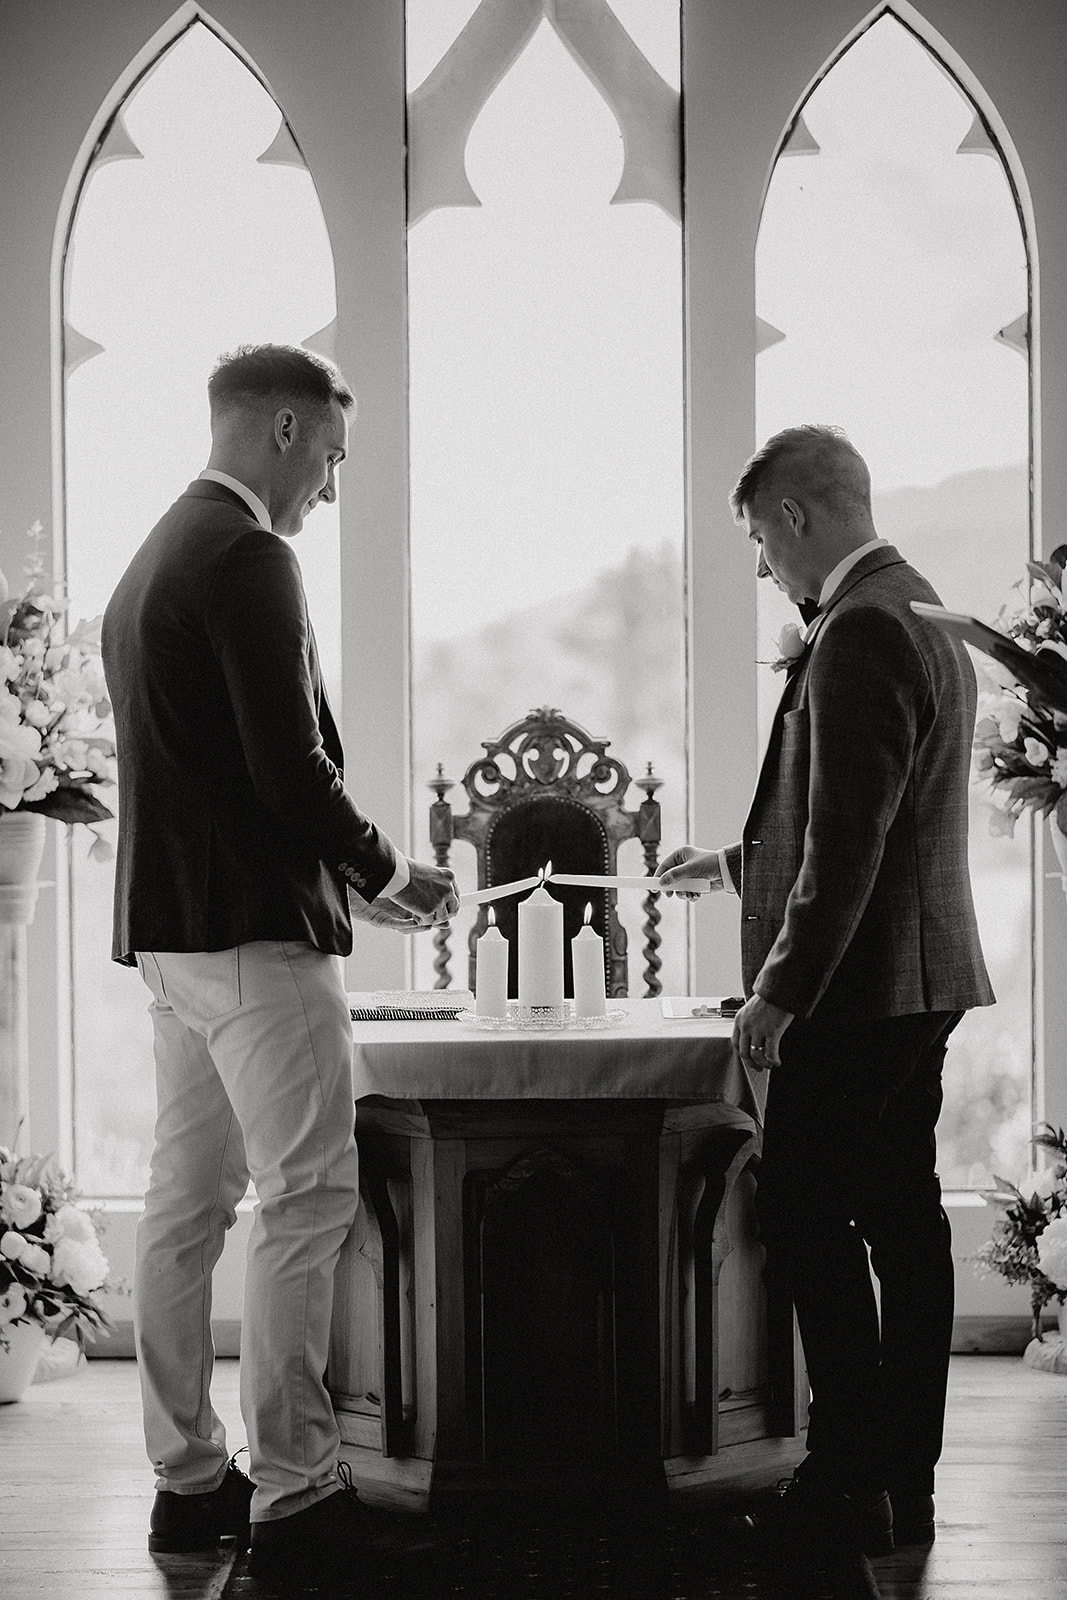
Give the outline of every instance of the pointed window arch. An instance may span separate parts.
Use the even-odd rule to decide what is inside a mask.
[[[130,558],[153,524],[206,462],[209,439],[205,380],[217,355],[240,344],[266,340],[306,344],[328,354],[335,311],[333,260],[321,207],[292,129],[257,73],[195,8],[184,7],[176,31],[116,107],[82,174],[73,174],[76,199],[62,246],[62,440],[66,576],[73,607],[88,616],[100,612]],[[150,1027],[142,993],[108,958],[112,870],[86,858],[84,839],[71,838],[69,866],[74,1154],[81,1184],[98,1195],[142,1192],[153,1123]],[[337,506],[323,506],[297,545],[326,673],[334,693],[340,677],[339,552]]]
[[[416,839],[425,838],[425,786],[440,761],[457,780],[487,740],[535,705],[553,704],[611,744],[636,775],[651,761],[663,781],[664,833],[681,838],[685,820],[683,555],[683,409],[679,13],[659,0],[585,0],[562,8],[541,0],[455,0],[446,29],[438,0],[415,0],[407,6],[409,80],[408,159],[414,791]],[[667,988],[686,982],[680,923],[661,952]],[[636,931],[631,927],[631,993],[642,993]],[[430,982],[432,950],[416,950]],[[474,867],[457,849],[454,864],[460,875]]]
[[[851,40],[806,97],[782,146],[767,189],[757,249],[757,435],[761,440],[790,423],[821,421],[843,425],[873,469],[876,525],[928,576],[948,606],[994,620],[1030,557],[1029,247],[1013,175],[978,104],[916,28],[888,8]],[[971,860],[980,926],[999,1004],[969,1014],[955,1036],[940,1132],[940,1168],[948,1187],[980,1188],[994,1171],[1022,1170],[1032,1123],[1032,929],[1031,846],[1021,827],[1015,839],[990,838],[988,802],[977,788],[972,797]],[[761,583],[757,616],[760,656],[773,656],[775,635],[791,613],[781,596]],[[777,685],[766,685],[760,720],[766,729]]]

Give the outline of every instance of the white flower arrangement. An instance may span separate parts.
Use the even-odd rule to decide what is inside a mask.
[[[1045,1306],[1055,1299],[1062,1305],[1067,1298],[1067,1134],[1049,1124],[1040,1124],[1032,1143],[1052,1156],[1052,1165],[1025,1176],[1018,1185],[995,1175],[995,1188],[982,1196],[987,1203],[997,1207],[1004,1213],[994,1226],[992,1239],[977,1252],[975,1259],[984,1270],[996,1272],[1014,1284],[1024,1284],[1030,1288],[1034,1338],[1041,1339],[1040,1318]]]
[[[28,532],[34,546],[26,565],[29,583],[20,595],[11,598],[6,578],[0,571],[0,808],[37,812],[64,822],[93,825],[111,818],[113,813],[99,800],[96,789],[116,782],[116,753],[114,731],[100,656],[100,618],[81,622],[68,633],[63,621],[68,602],[49,593],[44,584],[41,523],[35,523]],[[110,843],[97,833],[89,855],[105,861],[114,855]]]
[[[1045,816],[1054,815],[1061,828],[1067,829],[1067,716],[1016,680],[1010,670],[999,663],[982,662],[985,689],[981,697],[974,742],[974,765],[977,778],[989,784],[998,800],[991,805],[989,827],[993,835],[1011,835],[1020,816],[1029,808]],[[1045,563],[1027,563],[1030,577],[1029,604],[1000,615],[1007,637],[1036,657],[1067,660],[1067,546],[1059,546]]]
[[[109,1268],[91,1215],[77,1204],[74,1182],[50,1157],[20,1157],[0,1146],[0,1348],[7,1348],[10,1325],[21,1322],[38,1323],[55,1338],[72,1330],[79,1345],[111,1325],[95,1297],[99,1292],[122,1287],[108,1279]]]

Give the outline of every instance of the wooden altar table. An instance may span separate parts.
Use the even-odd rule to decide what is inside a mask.
[[[363,1205],[339,1264],[327,1379],[353,1478],[371,1497],[420,1507],[458,1495],[561,1492],[571,1499],[617,1486],[653,1493],[696,1489],[714,1498],[775,1481],[801,1458],[808,1389],[791,1306],[767,1299],[753,1211],[759,1144],[760,1094],[731,1049],[729,1021],[664,1019],[658,1001],[614,1001],[626,1020],[600,1031],[490,1032],[457,1021],[353,1024],[356,1121]]]

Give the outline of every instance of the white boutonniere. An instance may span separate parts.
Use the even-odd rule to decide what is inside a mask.
[[[797,624],[790,622],[782,628],[777,641],[778,658],[772,663],[772,670],[776,672],[786,671],[803,653],[806,643],[804,633]]]

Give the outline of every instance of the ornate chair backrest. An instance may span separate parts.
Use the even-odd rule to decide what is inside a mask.
[[[623,804],[632,779],[622,762],[607,753],[609,741],[595,739],[555,708],[544,707],[508,727],[497,740],[483,742],[485,755],[471,764],[461,782],[469,800],[466,814],[456,815],[445,797],[454,784],[440,770],[430,784],[438,799],[430,807],[430,833],[437,863],[448,866],[452,840],[464,839],[476,850],[479,889],[534,875],[549,862],[559,872],[615,875],[618,844],[632,837],[642,841],[646,872],[655,871],[660,837],[660,808],[653,795],[662,782],[649,771],[635,782],[646,794],[636,811]],[[572,995],[570,942],[581,927],[586,906],[592,904],[592,924],[604,942],[607,995],[627,995],[627,937],[617,915],[616,891],[550,884],[549,890],[564,906],[564,990]],[[659,994],[659,913],[654,895],[644,901],[646,995]],[[509,942],[509,993],[516,994],[518,899],[495,901],[497,924]],[[435,932],[437,987],[447,987],[451,981],[448,928]],[[476,943],[487,924],[487,908],[482,906],[468,942],[469,986],[474,988]]]

